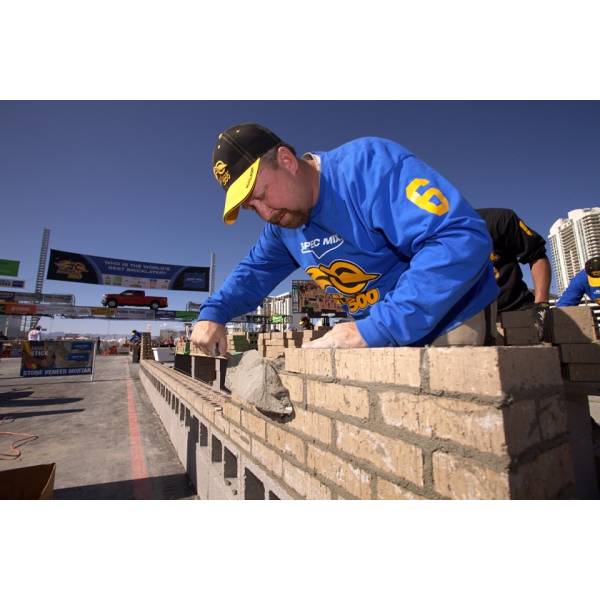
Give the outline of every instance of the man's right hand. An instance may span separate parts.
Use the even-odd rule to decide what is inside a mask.
[[[190,340],[193,347],[210,356],[215,356],[224,355],[227,351],[227,346],[226,329],[224,325],[216,322],[206,320],[204,321],[198,321],[194,326]]]

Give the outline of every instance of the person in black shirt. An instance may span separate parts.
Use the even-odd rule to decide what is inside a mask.
[[[512,209],[487,208],[476,210],[485,221],[493,243],[493,251],[491,256],[497,283],[500,289],[498,300],[498,315],[505,311],[532,310],[532,316],[542,340],[544,319],[549,306],[549,292],[551,280],[551,266],[547,257],[544,238],[527,226]],[[529,264],[534,287],[533,295],[523,280],[523,274],[519,264]]]

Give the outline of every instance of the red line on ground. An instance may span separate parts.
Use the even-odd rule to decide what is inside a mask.
[[[152,498],[152,491],[148,476],[146,464],[144,457],[143,446],[139,428],[135,403],[135,393],[132,380],[127,378],[128,417],[129,425],[129,434],[131,458],[131,466],[134,497],[137,499],[148,499]]]

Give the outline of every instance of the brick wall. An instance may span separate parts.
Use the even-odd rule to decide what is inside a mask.
[[[344,350],[305,350],[285,346],[285,370],[281,378],[289,390],[295,413],[287,418],[270,418],[234,396],[223,394],[155,362],[142,362],[140,373],[144,384],[202,498],[416,499],[429,498],[560,498],[573,496],[573,474],[558,350],[549,346],[518,348],[411,348]]]

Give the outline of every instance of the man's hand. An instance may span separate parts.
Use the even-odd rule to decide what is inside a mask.
[[[224,355],[227,351],[227,346],[226,329],[224,325],[211,321],[198,321],[194,326],[190,340],[193,347],[210,356],[215,356]]]
[[[335,348],[367,348],[367,343],[359,332],[355,322],[349,322],[345,323],[341,323],[335,326],[326,334],[322,337],[312,341],[303,344],[302,348],[318,349]]]
[[[542,342],[547,341],[546,321],[550,307],[550,305],[546,302],[535,303],[532,310],[533,310],[534,325],[537,331],[539,341]]]

